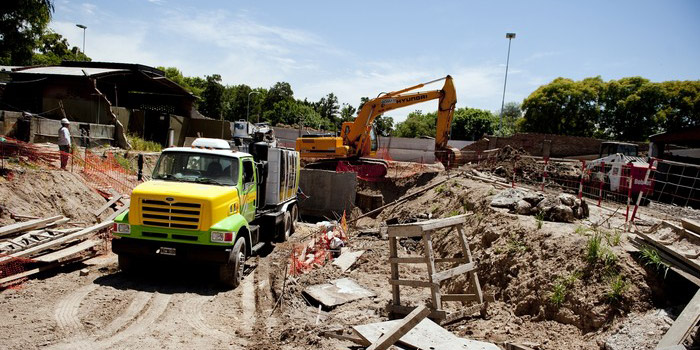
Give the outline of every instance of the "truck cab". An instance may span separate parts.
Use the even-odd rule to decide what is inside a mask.
[[[148,258],[184,260],[218,265],[220,280],[228,286],[235,287],[240,283],[245,259],[266,244],[275,241],[283,241],[292,233],[297,214],[296,192],[298,187],[299,159],[297,152],[260,143],[250,149],[256,155],[236,150],[226,140],[199,138],[194,141],[191,147],[175,147],[164,150],[156,164],[151,181],[140,184],[132,192],[129,210],[116,218],[113,233],[112,249],[119,257],[119,266],[126,272],[136,269]]]

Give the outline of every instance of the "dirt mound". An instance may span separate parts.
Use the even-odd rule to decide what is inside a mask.
[[[53,215],[63,215],[76,221],[80,221],[89,224],[97,222],[97,218],[91,211],[100,207],[106,203],[105,199],[87,186],[78,175],[70,172],[58,170],[12,170],[12,176],[0,177],[0,226],[16,222],[11,218],[12,214],[41,217]],[[109,216],[112,211],[108,210],[101,214],[101,218]]]
[[[529,176],[527,174],[536,174],[541,173],[542,170],[532,158],[530,158],[528,153],[521,149],[516,149],[508,145],[504,146],[506,147],[501,148],[496,152],[490,155],[487,159],[480,163],[477,168],[481,170],[489,171],[497,175],[504,177],[508,179],[512,178],[514,171],[519,175]]]

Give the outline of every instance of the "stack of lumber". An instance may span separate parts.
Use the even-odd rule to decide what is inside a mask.
[[[99,247],[104,240],[100,237],[96,237],[96,233],[111,226],[112,221],[110,220],[88,227],[57,228],[62,225],[68,223],[70,219],[60,216],[45,217],[0,227],[0,287],[15,283],[19,280],[49,269],[53,268],[72,262],[81,261],[96,255]]]
[[[636,232],[638,237],[635,241],[636,245],[651,247],[657,250],[661,258],[668,264],[670,268],[700,287],[700,223],[689,219],[681,219],[681,226],[665,221],[645,232]],[[700,288],[658,344],[656,349],[671,349],[682,344],[700,319]]]

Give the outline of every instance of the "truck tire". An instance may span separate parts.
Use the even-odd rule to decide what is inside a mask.
[[[241,237],[236,241],[229,257],[229,261],[219,266],[219,279],[221,283],[228,287],[235,288],[239,285],[243,277],[246,257],[245,239]]]
[[[118,265],[121,271],[127,274],[133,273],[135,269],[135,259],[131,255],[125,254],[119,254],[118,257]]]
[[[297,222],[299,218],[298,207],[297,205],[293,205],[291,210],[292,222],[292,234],[294,231],[294,224],[297,223]]]
[[[284,212],[283,227],[283,232],[276,237],[276,240],[278,243],[285,242],[289,237],[292,234],[294,225],[293,226],[293,221],[292,216],[289,210],[288,210]]]

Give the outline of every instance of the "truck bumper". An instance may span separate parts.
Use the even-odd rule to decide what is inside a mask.
[[[191,244],[186,244],[171,242],[153,241],[140,239],[126,238],[112,239],[112,251],[116,254],[125,254],[144,257],[148,257],[169,260],[209,263],[224,263],[228,262],[232,247],[226,247],[206,246]],[[166,250],[168,254],[165,254]]]

